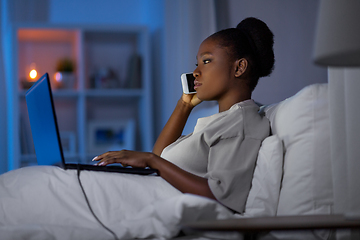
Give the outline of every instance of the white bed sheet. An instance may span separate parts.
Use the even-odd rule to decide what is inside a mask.
[[[207,220],[229,218],[234,217],[233,213],[213,200],[189,194],[182,194],[160,177],[113,173],[81,171],[81,180],[94,212],[105,225],[115,232],[119,239],[149,238],[156,239],[169,239],[178,235],[181,224],[199,220]],[[0,175],[0,235],[2,240],[13,239],[113,239],[112,235],[108,232],[94,219],[87,206],[79,185],[75,170],[64,170],[58,167],[44,166],[23,168]]]

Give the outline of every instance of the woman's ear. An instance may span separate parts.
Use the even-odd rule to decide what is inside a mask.
[[[247,69],[248,65],[248,61],[244,58],[242,58],[235,61],[235,77],[239,77],[245,73]]]

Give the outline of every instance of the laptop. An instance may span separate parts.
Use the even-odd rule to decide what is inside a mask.
[[[115,165],[100,166],[88,164],[66,163],[63,152],[60,138],[53,98],[48,73],[45,73],[26,93],[26,100],[32,135],[37,161],[39,165],[56,165],[66,169],[75,169],[97,171],[114,172],[147,175],[151,174],[156,175],[157,171],[155,169],[143,168],[132,168]]]

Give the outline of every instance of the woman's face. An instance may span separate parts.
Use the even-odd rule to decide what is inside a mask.
[[[197,97],[202,100],[215,100],[219,101],[222,99],[226,98],[227,94],[231,90],[234,73],[233,64],[230,60],[229,55],[226,51],[226,49],[218,46],[216,41],[208,37],[200,46],[197,56],[197,66],[194,71],[195,81],[195,89],[197,93]]]

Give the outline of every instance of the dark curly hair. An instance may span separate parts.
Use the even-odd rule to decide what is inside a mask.
[[[220,31],[208,37],[217,41],[219,46],[227,49],[227,51],[230,56],[231,60],[235,60],[243,58],[246,58],[249,63],[250,70],[249,74],[250,80],[248,84],[252,92],[254,90],[260,77],[269,76],[273,70],[275,60],[273,48],[274,40],[274,35],[264,22],[256,18],[251,17],[245,19],[238,24],[236,28],[231,28]]]

